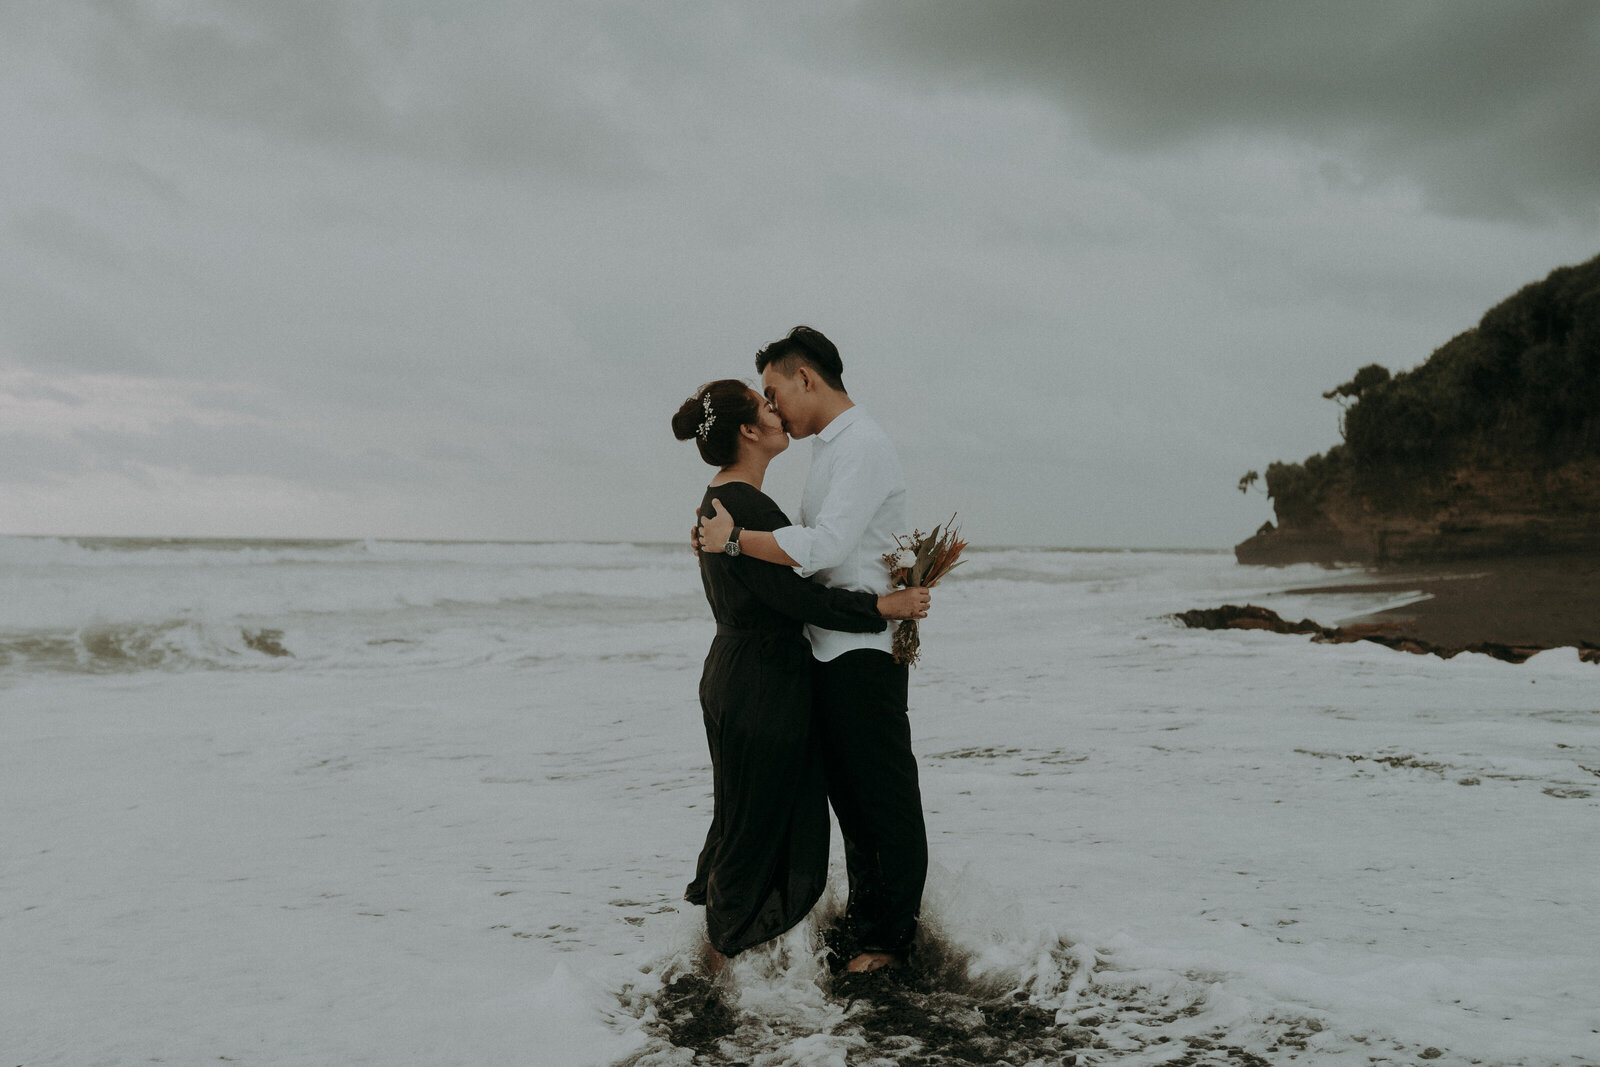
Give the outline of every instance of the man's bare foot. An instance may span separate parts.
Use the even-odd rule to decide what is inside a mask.
[[[900,966],[903,961],[897,956],[884,952],[869,951],[860,953],[849,961],[845,968],[848,973],[867,973]]]
[[[714,976],[720,973],[728,963],[728,957],[723,954],[712,946],[707,943],[705,951],[706,964],[708,972]]]

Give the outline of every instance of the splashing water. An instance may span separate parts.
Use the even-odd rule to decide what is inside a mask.
[[[1300,1060],[1326,1026],[1317,1016],[1257,1003],[1222,987],[1228,976],[1131,967],[1111,948],[1096,948],[1025,918],[1022,908],[969,872],[955,878],[935,868],[912,961],[902,968],[869,974],[844,974],[839,952],[842,904],[836,886],[806,921],[775,941],[739,955],[717,976],[707,972],[698,909],[677,913],[670,928],[671,950],[639,967],[616,994],[624,1017],[639,1029],[641,1043],[617,1067],[684,1067],[698,1065],[942,1067],[965,1064],[1096,1064],[1262,1065]],[[1413,1057],[1438,1058],[1440,1050],[1397,1047]]]

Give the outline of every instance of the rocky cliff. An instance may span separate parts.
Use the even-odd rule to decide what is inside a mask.
[[[1549,469],[1498,469],[1468,466],[1430,480],[1425,500],[1412,500],[1406,509],[1384,509],[1352,487],[1347,478],[1327,488],[1314,521],[1295,526],[1266,528],[1234,547],[1240,563],[1277,565],[1299,562],[1407,563],[1515,555],[1600,554],[1600,460],[1585,459]]]
[[[1377,364],[1361,368],[1352,380],[1324,394],[1344,405],[1341,444],[1300,464],[1272,463],[1264,480],[1278,520],[1235,547],[1240,563],[1279,564],[1298,562],[1411,562],[1557,553],[1600,554],[1600,261],[1599,257],[1579,266],[1562,268],[1489,310],[1476,327],[1454,338],[1418,367],[1392,376]],[[1239,484],[1242,490],[1256,481],[1253,471]]]

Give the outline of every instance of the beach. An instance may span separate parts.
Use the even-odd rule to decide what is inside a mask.
[[[1600,560],[1590,556],[1553,555],[1472,560],[1428,566],[1376,570],[1366,584],[1321,586],[1299,591],[1316,594],[1336,594],[1343,590],[1360,597],[1375,588],[1397,593],[1415,592],[1421,599],[1372,614],[1356,621],[1384,626],[1446,648],[1459,648],[1482,642],[1525,647],[1550,648],[1600,646]]]
[[[1225,553],[981,550],[936,593],[910,695],[933,864],[924,909],[925,947],[945,987],[910,1001],[904,1026],[868,997],[836,996],[821,949],[844,879],[836,836],[832,890],[812,919],[772,946],[736,957],[722,982],[720,1023],[699,1048],[688,1046],[672,985],[694,972],[701,918],[681,897],[709,819],[710,775],[695,688],[713,629],[692,560],[680,546],[359,542],[199,544],[0,537],[1,803],[0,923],[8,961],[0,986],[0,1056],[28,1067],[134,1063],[580,1065],[913,1063],[934,1044],[945,1062],[1038,1062],[1580,1065],[1597,1063],[1600,918],[1600,731],[1595,666],[1560,646],[1515,665],[1480,655],[1412,656],[1366,642],[1330,646],[1266,632],[1186,630],[1173,611],[1248,602],[1332,626],[1401,615],[1442,627],[1457,589],[1492,608],[1513,578],[1410,577],[1348,569],[1237,567]]]

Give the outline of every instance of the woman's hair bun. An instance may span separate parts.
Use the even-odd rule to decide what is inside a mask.
[[[734,379],[722,379],[703,384],[693,396],[684,401],[672,419],[673,433],[678,440],[695,439],[702,458],[713,466],[726,467],[736,462],[738,455],[738,432],[740,427],[754,423],[759,419],[760,401],[747,383]]]
[[[699,396],[686,399],[672,418],[672,429],[677,440],[687,440],[698,436],[698,429],[704,418],[703,405]]]

